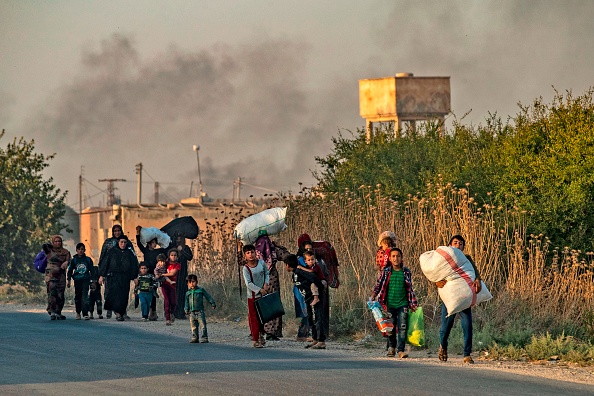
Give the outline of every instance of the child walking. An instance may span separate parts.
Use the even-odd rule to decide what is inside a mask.
[[[101,286],[98,281],[99,276],[98,273],[98,267],[93,266],[91,270],[91,276],[89,296],[89,315],[90,319],[94,319],[93,312],[96,304],[97,309],[98,319],[103,319],[102,311],[103,301],[102,302]]]
[[[76,246],[77,253],[71,260],[67,270],[67,287],[71,287],[71,280],[74,279],[75,295],[76,320],[81,320],[81,310],[85,320],[91,319],[88,315],[89,307],[89,289],[93,264],[92,260],[84,254],[86,249],[84,243],[78,243]]]
[[[408,308],[415,312],[418,305],[416,297],[413,289],[411,272],[408,268],[403,266],[403,260],[402,251],[398,248],[392,248],[387,262],[383,269],[371,296],[371,300],[377,300],[391,315],[394,322],[394,329],[388,338],[389,345],[387,355],[389,357],[394,357],[397,350],[399,358],[407,358],[408,356],[404,351],[407,334]]]
[[[194,273],[187,276],[187,282],[188,290],[185,295],[185,303],[184,310],[190,321],[192,336],[190,343],[199,343],[199,338],[198,336],[199,324],[202,329],[200,343],[208,343],[208,335],[204,309],[203,299],[206,298],[208,302],[212,305],[213,309],[216,309],[216,304],[214,300],[205,289],[197,285],[197,277]]]
[[[138,287],[137,286],[138,295],[140,303],[143,321],[147,322],[149,319],[149,313],[153,298],[153,292],[155,288],[155,278],[153,274],[148,273],[148,269],[147,265],[142,261],[139,266]]]
[[[164,308],[166,321],[166,325],[172,325],[175,319],[173,315],[177,305],[176,292],[177,273],[181,270],[181,266],[178,260],[179,254],[177,249],[170,249],[168,255],[169,258],[166,264],[167,266],[167,272],[161,275],[167,280],[162,283],[161,288],[164,300]]]

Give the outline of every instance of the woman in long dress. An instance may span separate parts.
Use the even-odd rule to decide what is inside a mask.
[[[106,279],[110,287],[106,289],[104,309],[116,312],[116,320],[120,321],[124,321],[124,316],[127,308],[130,290],[130,281],[134,281],[135,286],[137,284],[138,268],[138,261],[134,253],[127,247],[128,239],[125,235],[119,235],[116,246],[109,250],[105,259],[104,265],[99,268],[99,283],[103,285]]]

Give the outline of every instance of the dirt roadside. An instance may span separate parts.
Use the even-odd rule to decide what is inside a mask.
[[[594,385],[594,367],[580,367],[560,362],[539,362],[535,363],[525,362],[493,361],[475,357],[475,364],[466,367],[475,370],[486,370],[503,371],[520,375],[553,379],[562,381]],[[190,327],[187,321],[176,320],[172,326],[166,326],[162,316],[155,322],[142,322],[139,312],[130,312],[131,320],[123,322],[117,322],[113,319],[97,319],[86,321],[91,326],[96,322],[109,325],[128,326],[151,332],[180,337],[186,342],[190,337]],[[207,316],[208,329],[210,342],[228,344],[244,347],[251,347],[247,323],[243,321],[237,322],[233,321],[219,320]],[[329,355],[335,355],[347,353],[357,357],[376,360],[385,360],[394,358],[387,358],[381,344],[377,342],[336,342],[328,340],[328,349],[320,352]],[[426,350],[411,350],[409,356],[408,363],[429,365],[444,364],[452,366],[464,366],[461,355],[452,357],[445,363],[438,362],[436,352],[431,353]],[[44,307],[36,305],[0,303],[0,312],[17,312],[46,313]],[[298,350],[304,348],[304,343],[295,341],[292,337],[285,337],[278,341],[267,341],[267,348],[293,349]],[[74,310],[72,306],[65,306],[64,313],[68,320],[75,320]]]

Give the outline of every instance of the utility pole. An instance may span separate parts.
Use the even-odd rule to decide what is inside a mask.
[[[200,162],[199,158],[199,154],[200,146],[198,145],[193,145],[193,149],[196,153],[197,159],[197,164],[199,181],[199,185],[200,193],[199,191],[200,202],[202,202],[202,198],[204,197],[202,180],[201,179]]]
[[[115,190],[114,183],[117,182],[126,182],[126,180],[124,179],[100,179],[97,181],[102,182],[107,182],[108,184],[107,191],[108,197],[107,202],[107,206],[113,206],[115,203],[115,196],[114,192]]]
[[[238,201],[240,200],[241,182],[241,177],[238,177],[238,178],[234,180],[233,189],[233,198],[232,200],[233,202],[237,200]]]
[[[83,203],[82,195],[83,181],[84,166],[81,166],[81,168],[79,178],[79,214],[81,214],[84,206]]]
[[[155,181],[154,186],[154,202],[155,204],[159,204],[159,182]]]
[[[137,187],[137,205],[141,205],[142,184],[142,171],[143,167],[142,163],[138,163],[140,164],[136,164],[136,168],[135,169],[138,176]]]

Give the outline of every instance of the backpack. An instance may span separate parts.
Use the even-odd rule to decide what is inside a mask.
[[[338,288],[340,284],[339,279],[339,273],[338,268],[339,264],[335,250],[329,241],[313,241],[312,244],[314,252],[320,264],[323,261],[325,268],[326,281],[328,282],[328,286],[332,288]],[[324,271],[324,266],[321,265],[322,268]]]
[[[47,256],[45,252],[41,250],[41,252],[37,254],[36,258],[34,260],[34,267],[37,271],[44,274],[47,266]]]

